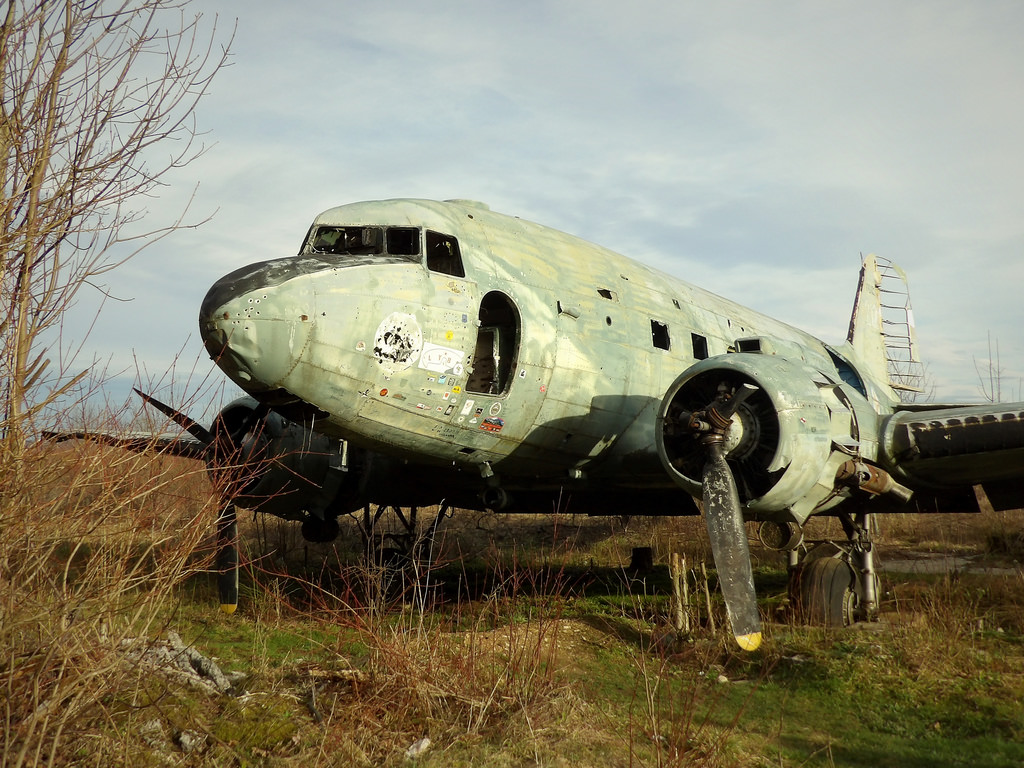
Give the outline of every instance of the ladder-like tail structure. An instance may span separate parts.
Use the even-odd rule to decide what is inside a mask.
[[[913,314],[905,272],[889,260],[868,254],[863,260],[847,340],[854,349],[860,362],[876,380],[886,382],[906,400],[923,391],[924,369],[917,355]]]

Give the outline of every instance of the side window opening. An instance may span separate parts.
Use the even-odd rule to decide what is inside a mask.
[[[670,350],[670,339],[668,326],[664,323],[651,319],[652,342],[654,347],[665,350]]]
[[[857,371],[850,363],[840,356],[830,348],[826,347],[835,365],[841,380],[853,387],[862,395],[867,396],[866,389],[862,379]]]
[[[481,303],[479,315],[480,325],[478,331],[475,349],[470,364],[472,369],[466,384],[467,391],[482,394],[501,395],[506,393],[510,385],[518,353],[520,330],[518,312],[510,298],[501,292],[493,291],[485,295]]]
[[[707,339],[703,336],[695,333],[691,333],[691,337],[692,349],[694,358],[700,360],[708,358],[708,348]]]
[[[429,270],[458,277],[464,277],[465,273],[457,239],[451,236],[427,230],[426,235],[426,263]]]

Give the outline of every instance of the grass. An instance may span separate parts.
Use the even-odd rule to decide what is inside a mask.
[[[214,513],[209,485],[191,463],[81,445],[38,448],[31,485],[5,496],[0,528],[3,592],[0,622],[3,765],[409,765],[405,750],[426,736],[432,744],[414,763],[423,766],[727,766],[1012,765],[1024,760],[1024,578],[1014,565],[1024,525],[1009,515],[888,518],[878,547],[888,555],[907,544],[917,552],[953,552],[1005,568],[991,572],[884,573],[882,617],[876,624],[842,630],[798,626],[785,615],[785,565],[780,557],[754,548],[756,578],[765,620],[765,645],[755,654],[741,654],[722,631],[721,605],[704,599],[699,566],[691,590],[697,628],[686,642],[669,632],[668,552],[683,551],[691,568],[709,559],[699,519],[609,519],[458,514],[441,524],[429,589],[402,574],[363,566],[355,523],[345,520],[342,538],[332,545],[306,545],[292,524],[245,520],[242,606],[234,616],[220,614],[207,560]],[[213,694],[131,659],[125,644],[163,643],[171,630],[227,671],[240,673],[233,695]],[[627,567],[634,546],[652,546],[657,564],[651,573],[633,574]]]

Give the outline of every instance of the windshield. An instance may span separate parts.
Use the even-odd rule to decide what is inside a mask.
[[[366,226],[338,226],[314,225],[308,234],[301,252],[305,254],[366,255],[389,254],[403,256],[418,256],[420,252],[420,236],[418,228],[402,227],[391,227],[387,228]]]

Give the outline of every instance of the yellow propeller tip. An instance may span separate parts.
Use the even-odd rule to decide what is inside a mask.
[[[233,614],[236,610],[238,604],[221,604],[220,607],[222,612],[226,614]]]
[[[761,632],[756,632],[748,634],[735,636],[736,641],[742,650],[747,651],[754,651],[760,646],[762,637]]]

